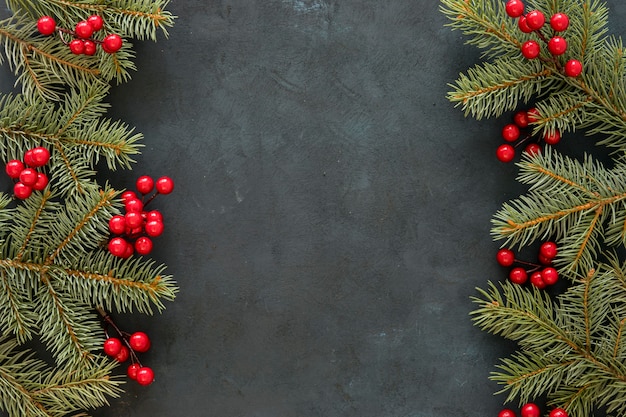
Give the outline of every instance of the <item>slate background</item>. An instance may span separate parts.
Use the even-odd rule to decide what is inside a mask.
[[[490,218],[503,201],[516,197],[522,189],[514,183],[515,168],[494,159],[503,120],[475,121],[466,118],[446,100],[447,84],[480,59],[477,49],[463,45],[464,37],[446,28],[437,0],[373,0],[173,0],[169,10],[179,16],[168,40],[137,44],[139,70],[130,82],[112,89],[110,116],[121,118],[145,134],[145,149],[133,172],[117,173],[113,183],[130,187],[139,174],[168,175],[176,180],[175,193],[158,201],[167,223],[154,255],[178,280],[182,292],[160,317],[120,316],[124,328],[149,332],[154,348],[143,358],[157,373],[157,382],[147,388],[128,383],[126,394],[94,416],[182,416],[263,417],[267,416],[456,417],[496,416],[504,399],[487,377],[498,358],[511,352],[510,345],[473,327],[468,316],[475,287],[504,277],[493,259],[497,246],[489,237]],[[610,0],[613,31],[624,31],[619,17],[626,16],[626,4]],[[580,139],[573,138],[561,148],[575,148]]]

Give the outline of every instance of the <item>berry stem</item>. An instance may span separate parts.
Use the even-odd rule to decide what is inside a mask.
[[[130,334],[121,330],[115,323],[110,316],[102,307],[99,306],[95,308],[101,316],[105,324],[104,328],[105,336],[109,337],[107,326],[109,325],[114,328],[117,333],[122,341],[126,346],[128,348],[132,363],[136,363],[142,366],[140,361],[134,350],[131,346],[128,340]]]

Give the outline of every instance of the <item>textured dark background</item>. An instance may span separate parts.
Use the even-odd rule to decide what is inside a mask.
[[[139,70],[129,83],[113,88],[111,116],[123,119],[145,134],[146,147],[134,170],[112,180],[119,186],[129,186],[141,174],[170,175],[177,183],[175,193],[158,201],[167,225],[154,254],[180,282],[181,294],[160,317],[122,317],[124,328],[149,332],[154,345],[143,361],[156,371],[157,381],[147,388],[128,383],[126,394],[96,416],[282,417],[287,416],[431,417],[496,416],[504,399],[487,377],[499,357],[509,354],[512,346],[473,327],[468,316],[475,287],[505,277],[493,260],[497,246],[489,238],[490,218],[503,202],[518,195],[514,166],[498,163],[494,154],[503,120],[472,121],[446,101],[447,84],[480,59],[478,51],[465,45],[463,36],[446,28],[436,0],[223,0],[172,1],[169,9],[179,17],[169,39],[137,45]],[[619,17],[626,16],[626,4],[610,0],[614,32],[622,30]]]

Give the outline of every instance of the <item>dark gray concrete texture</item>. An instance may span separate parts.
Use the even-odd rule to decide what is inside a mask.
[[[504,277],[493,258],[497,247],[489,235],[491,217],[504,201],[515,197],[522,189],[514,183],[515,167],[495,160],[502,120],[468,120],[446,100],[447,84],[479,60],[479,51],[465,44],[462,35],[447,29],[437,1],[412,0],[191,0],[171,2],[170,9],[179,17],[168,41],[138,44],[138,71],[129,83],[114,87],[110,100],[112,117],[121,118],[145,134],[145,148],[134,170],[118,174],[116,185],[131,187],[137,175],[169,175],[177,182],[174,194],[154,201],[165,215],[166,231],[156,242],[155,259],[166,264],[181,286],[179,297],[160,317],[126,316],[122,324],[128,329],[149,332],[154,345],[143,361],[156,371],[157,380],[148,388],[128,383],[126,394],[96,416],[339,417],[480,417],[497,415],[504,397],[491,395],[499,388],[487,379],[498,358],[510,354],[511,345],[472,326],[469,315],[475,287]],[[615,0],[609,3],[617,15],[626,16],[626,6]]]

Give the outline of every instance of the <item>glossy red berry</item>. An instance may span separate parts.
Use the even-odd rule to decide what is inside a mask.
[[[498,413],[498,417],[517,417],[515,412],[513,410],[509,409],[503,409]]]
[[[564,69],[565,73],[565,74],[570,77],[577,77],[582,73],[583,67],[581,62],[577,60],[573,59],[570,60],[566,62]]]
[[[551,145],[555,145],[559,143],[561,139],[560,131],[556,130],[553,132],[547,132],[545,133],[543,138],[546,144]]]
[[[122,343],[119,338],[113,337],[109,337],[109,338],[105,340],[103,347],[104,352],[109,356],[116,357],[114,356],[118,355],[122,347]]]
[[[97,48],[96,43],[90,40],[85,40],[84,43],[84,54],[89,56],[93,56],[97,52]]]
[[[154,373],[151,368],[147,367],[141,367],[141,368],[137,370],[136,377],[136,382],[143,386],[147,386],[151,384],[154,380]]]
[[[527,22],[526,17],[522,15],[522,16],[519,17],[518,22],[518,28],[524,33],[531,33],[533,30],[529,27],[528,26]]]
[[[513,120],[515,124],[516,125],[520,128],[524,128],[528,127],[529,122],[528,121],[527,115],[527,111],[521,110],[515,113],[513,117]]]
[[[142,353],[148,351],[151,345],[150,339],[146,333],[142,332],[135,332],[130,336],[129,341],[130,346],[134,351]]]
[[[40,33],[45,36],[51,35],[55,32],[56,28],[56,22],[52,17],[48,16],[43,16],[38,19],[37,24],[37,28]]]
[[[28,149],[24,154],[24,164],[31,167],[34,167],[35,163],[33,156],[33,149]]]
[[[121,194],[121,199],[123,203],[132,198],[138,199],[136,198],[138,198],[135,192],[131,190],[127,190]]]
[[[140,199],[136,198],[130,198],[126,200],[125,199],[124,206],[126,211],[129,212],[142,212],[143,210],[144,205],[143,203]]]
[[[527,272],[524,268],[518,267],[512,269],[509,273],[509,277],[510,281],[516,284],[523,284],[527,281],[528,277]]]
[[[122,345],[118,354],[113,357],[120,363],[122,363],[129,359],[130,353],[129,349],[126,346]]]
[[[13,190],[15,197],[22,200],[27,199],[31,195],[33,190],[31,186],[28,186],[20,182],[18,182],[14,185]]]
[[[501,133],[504,140],[509,142],[513,142],[517,140],[520,136],[520,131],[517,125],[512,123],[504,126]]]
[[[544,289],[546,286],[542,273],[538,271],[532,273],[530,277],[530,281],[532,285],[539,289]]]
[[[496,151],[496,155],[498,159],[502,162],[506,163],[511,161],[514,159],[515,155],[515,150],[513,146],[507,144],[503,144],[498,147]]]
[[[536,404],[532,403],[527,403],[520,409],[520,413],[521,417],[540,417],[540,410],[538,406]]]
[[[143,224],[143,217],[141,216],[141,212],[133,211],[129,212],[127,212],[124,217],[125,217],[125,221],[126,225],[127,228],[134,229],[142,226]]]
[[[126,225],[125,216],[121,215],[116,215],[110,218],[109,221],[109,229],[111,233],[119,235],[123,234],[126,229]]]
[[[564,37],[557,36],[553,36],[548,42],[548,49],[551,54],[555,56],[563,55],[567,49],[567,42]]]
[[[102,29],[104,24],[104,21],[102,17],[98,15],[92,15],[88,17],[87,21],[90,25],[92,28],[94,32],[96,32]]]
[[[39,191],[40,191],[44,190],[47,186],[49,182],[49,180],[46,174],[39,172],[41,173],[37,173],[37,180],[33,186],[32,186],[34,190]]]
[[[84,41],[80,39],[75,39],[69,42],[69,47],[72,53],[76,55],[80,55],[84,53],[85,49]]]
[[[569,17],[564,13],[557,13],[553,15],[552,16],[550,20],[550,24],[553,30],[559,32],[563,31],[567,29],[569,25]]]
[[[141,367],[138,363],[133,363],[127,367],[127,375],[130,379],[135,380],[137,379],[137,375],[138,371]]]
[[[515,261],[515,257],[514,252],[509,249],[503,248],[498,251],[496,257],[497,262],[502,266],[507,267],[512,266]]]
[[[551,265],[553,260],[553,258],[548,258],[540,254],[538,256],[539,263],[543,265]]]
[[[527,112],[527,119],[529,123],[532,123],[537,121],[541,119],[541,117],[540,113],[538,109],[533,107],[534,108],[530,108]]]
[[[90,38],[93,35],[94,29],[90,23],[85,20],[84,20],[82,21],[81,21],[76,24],[74,32],[79,38],[86,39]]]
[[[147,255],[152,251],[153,247],[153,243],[151,239],[145,236],[140,236],[135,242],[134,247],[135,245],[135,250],[138,254],[143,255]]]
[[[161,213],[157,210],[153,210],[146,213],[146,222],[153,221],[163,222],[163,217]]]
[[[553,285],[557,282],[559,278],[558,273],[556,269],[552,267],[547,267],[542,270],[542,275],[543,279],[547,286],[548,285]]]
[[[105,52],[111,54],[116,52],[121,49],[123,43],[122,39],[119,35],[115,34],[110,34],[103,39],[102,43],[102,47]]]
[[[150,193],[154,188],[154,180],[149,176],[145,175],[140,177],[136,180],[136,185],[137,191],[144,195]]]
[[[129,243],[126,245],[126,249],[123,255],[122,254],[122,258],[127,259],[131,257],[133,255],[134,251],[134,245]]]
[[[564,409],[560,408],[555,408],[550,412],[549,417],[569,417],[568,414]]]
[[[31,168],[26,168],[21,171],[21,172],[19,176],[19,181],[23,183],[25,185],[32,187],[37,181],[37,172],[35,169]]]
[[[127,251],[127,247],[130,246],[124,238],[120,237],[114,237],[109,241],[108,245],[108,249],[111,254],[118,257],[124,257]]]
[[[556,256],[558,252],[558,248],[557,244],[551,241],[546,241],[548,242],[545,242],[540,246],[539,253],[549,259],[554,259]]]
[[[533,31],[541,29],[545,23],[545,16],[540,10],[534,10],[526,14],[526,23],[530,29],[534,30]]]
[[[521,47],[521,51],[523,56],[528,59],[533,59],[537,58],[540,54],[540,47],[539,43],[533,40],[529,40],[525,42],[524,42]]]
[[[50,153],[48,149],[44,147],[36,147],[30,150],[30,157],[29,162],[31,167],[41,167],[45,165],[49,162],[50,157]]]
[[[150,220],[152,221],[147,221],[144,227],[145,232],[148,236],[153,237],[157,237],[161,235],[163,233],[164,229],[164,224],[160,221],[154,220]]]
[[[523,14],[524,10],[524,3],[520,0],[509,0],[506,4],[505,9],[508,16],[515,18],[519,17]]]
[[[172,179],[170,177],[164,176],[157,179],[156,184],[156,189],[158,193],[163,194],[169,194],[173,191],[174,187],[174,183]]]
[[[19,176],[22,171],[25,167],[23,163],[21,161],[17,160],[10,160],[5,166],[5,171],[10,178],[15,179],[19,178]]]
[[[524,152],[532,156],[533,156],[537,155],[541,153],[541,148],[538,144],[534,143],[530,143],[525,147]]]

